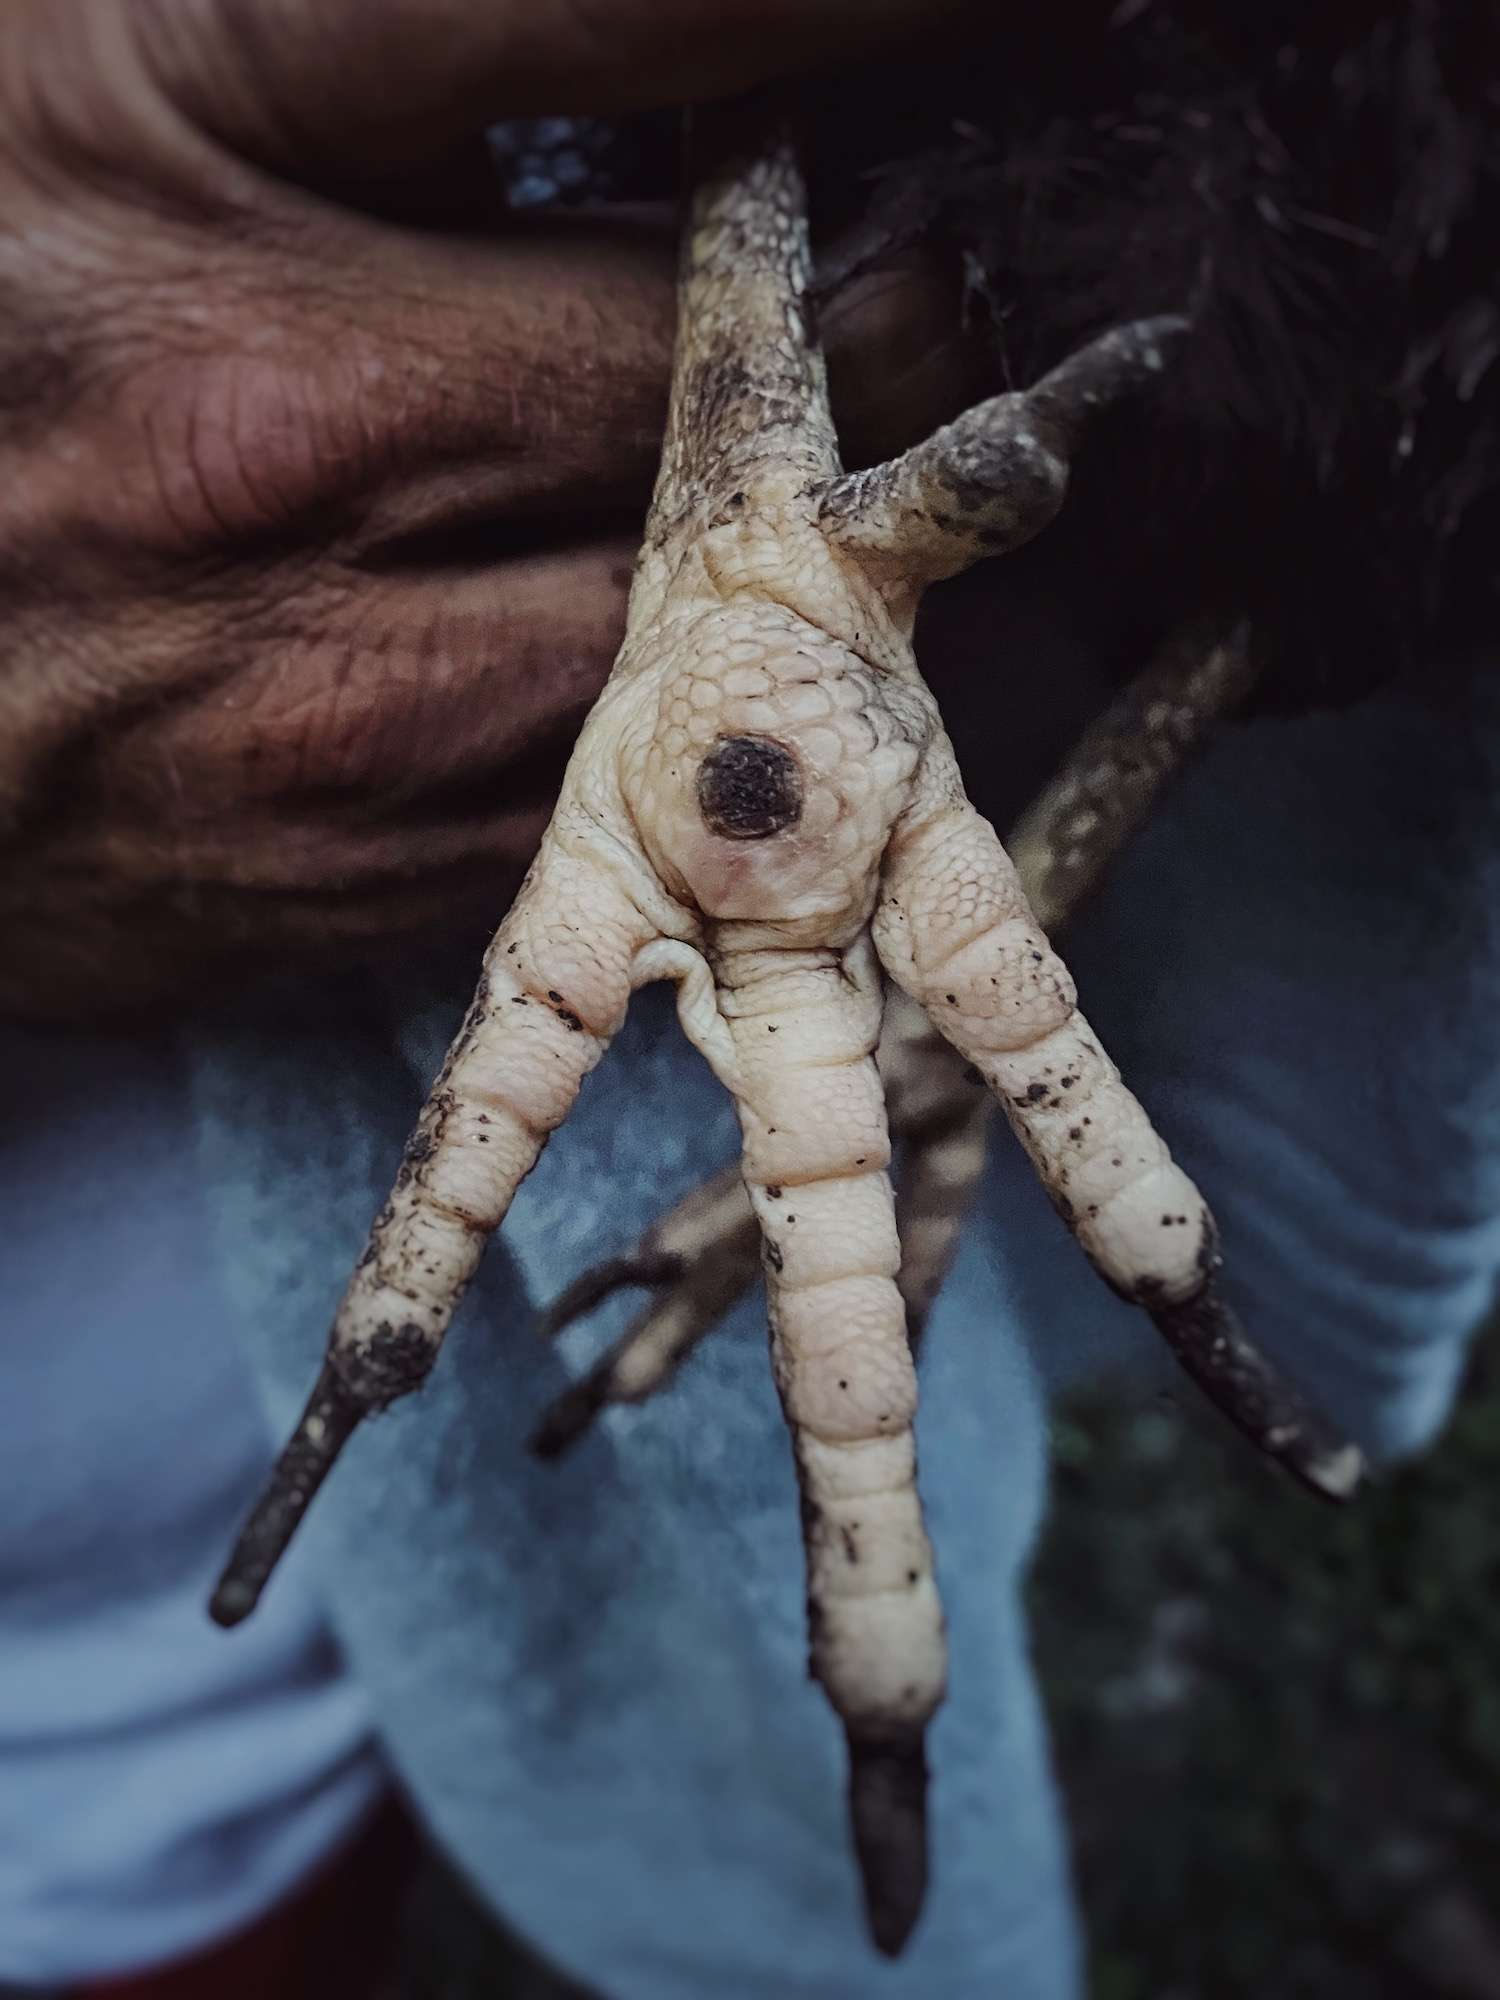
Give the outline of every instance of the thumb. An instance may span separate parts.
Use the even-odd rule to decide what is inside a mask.
[[[974,0],[310,0],[139,0],[132,14],[156,80],[189,117],[240,152],[297,176],[362,167],[378,172],[434,161],[499,118],[541,112],[630,111],[724,94],[806,67],[853,60],[920,28],[923,35],[975,11]]]

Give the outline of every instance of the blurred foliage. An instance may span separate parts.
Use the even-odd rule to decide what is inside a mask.
[[[1324,1509],[1264,1467],[1237,1442],[1175,1404],[1129,1409],[1096,1400],[1068,1407],[1057,1422],[1054,1509],[1031,1591],[1037,1650],[1067,1799],[1092,1947],[1092,2000],[1423,2000],[1436,1995],[1500,1999],[1500,1335],[1483,1341],[1465,1397],[1445,1438],[1425,1460],[1388,1476],[1349,1509]]]

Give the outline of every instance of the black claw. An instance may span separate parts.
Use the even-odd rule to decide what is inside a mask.
[[[1349,1499],[1359,1484],[1366,1466],[1358,1447],[1343,1439],[1272,1366],[1247,1337],[1211,1273],[1191,1298],[1173,1305],[1141,1300],[1182,1366],[1220,1411],[1263,1452],[1280,1463],[1318,1497],[1337,1502]]]
[[[1142,387],[1164,368],[1166,352],[1191,330],[1191,321],[1177,314],[1143,319],[1113,328],[1074,352],[1026,392],[1026,401],[1034,415],[1061,433],[1063,440],[1071,445],[1094,415]]]
[[[357,1399],[330,1362],[326,1360],[294,1433],[281,1453],[264,1492],[242,1530],[209,1605],[210,1616],[223,1627],[233,1627],[253,1612],[268,1580],[311,1501],[369,1406]]]
[[[580,1439],[591,1426],[603,1408],[612,1400],[609,1392],[612,1370],[606,1363],[598,1366],[568,1388],[550,1405],[528,1440],[528,1450],[541,1459],[552,1459],[561,1455]]]
[[[617,1291],[635,1286],[653,1289],[676,1282],[685,1274],[686,1262],[679,1254],[663,1251],[643,1251],[632,1255],[606,1260],[584,1271],[538,1316],[537,1331],[544,1339],[553,1337],[578,1318],[588,1314]]]
[[[922,1911],[928,1876],[926,1800],[928,1775],[923,1734],[919,1730],[915,1735],[873,1740],[849,1733],[849,1799],[854,1842],[863,1885],[868,1921],[874,1944],[882,1954],[893,1959],[901,1954]]]

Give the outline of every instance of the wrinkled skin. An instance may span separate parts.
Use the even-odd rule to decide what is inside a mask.
[[[42,1017],[118,1018],[131,1006],[159,1010],[264,971],[381,961],[437,938],[484,936],[536,850],[573,739],[614,658],[665,408],[674,314],[670,217],[561,217],[522,226],[499,214],[479,134],[488,119],[564,102],[595,108],[752,81],[768,58],[763,9],[723,7],[713,26],[665,0],[615,8],[606,34],[563,6],[183,0],[103,8],[88,0],[12,0],[0,44],[0,981],[0,1009]],[[914,272],[906,283],[867,283],[830,310],[829,333],[851,385],[846,417],[867,450],[890,450],[947,412],[955,363],[947,280]],[[809,60],[900,26],[902,6],[860,11],[831,1],[787,12],[783,59]],[[672,64],[632,58],[667,29]]]

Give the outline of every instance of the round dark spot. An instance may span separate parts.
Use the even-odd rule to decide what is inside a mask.
[[[763,839],[797,824],[802,812],[802,780],[795,757],[781,744],[763,737],[731,737],[721,739],[700,764],[697,781],[697,802],[707,826],[725,838],[745,840]]]

